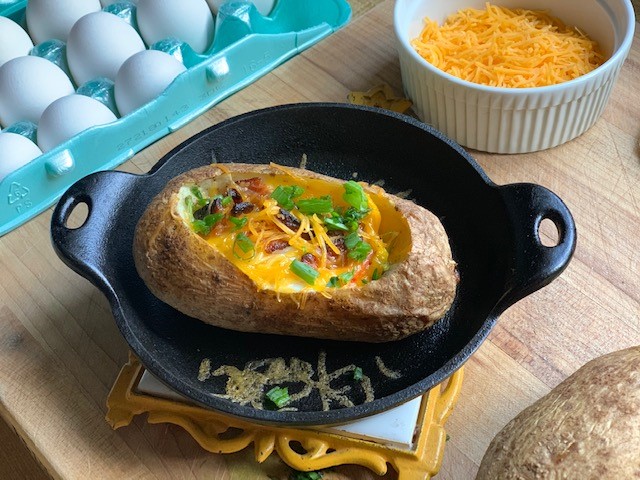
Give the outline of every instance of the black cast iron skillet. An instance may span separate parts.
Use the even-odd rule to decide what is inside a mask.
[[[412,118],[380,110],[342,104],[294,104],[256,111],[227,120],[192,137],[162,158],[149,174],[137,175],[111,171],[92,174],[73,185],[63,196],[54,211],[51,228],[54,248],[66,264],[95,284],[108,297],[119,329],[144,366],[169,386],[202,405],[249,420],[273,424],[321,425],[342,423],[385,410],[420,395],[449,376],[465,362],[487,336],[500,314],[515,302],[552,281],[566,267],[574,251],[576,236],[573,218],[563,202],[549,190],[535,184],[494,185],[468,153],[439,132]],[[173,177],[192,168],[214,162],[272,162],[296,167],[305,153],[308,169],[340,178],[375,182],[383,179],[388,192],[410,191],[410,197],[439,216],[448,234],[461,277],[456,299],[448,315],[427,331],[396,342],[381,344],[352,343],[234,332],[206,325],[183,315],[153,297],[137,274],[132,261],[132,238],[136,222],[152,198]],[[297,411],[278,411],[237,404],[218,395],[225,392],[227,375],[212,376],[204,381],[196,379],[203,358],[211,359],[211,372],[223,365],[244,369],[250,361],[283,358],[289,366],[292,357],[308,362],[314,373],[310,380],[315,382],[324,357],[329,375],[348,365],[359,366],[374,388],[375,400],[366,403],[362,387],[350,370],[336,377],[330,384],[355,404],[346,407],[337,400],[329,402],[330,410],[323,411],[318,390],[295,404]],[[544,217],[553,221],[559,232],[559,244],[553,248],[542,245],[537,231]],[[88,204],[88,218],[82,227],[73,230],[64,226],[70,214],[79,203]],[[266,366],[254,366],[249,373],[265,381],[265,391],[273,385],[264,377]],[[292,393],[303,389],[301,384],[289,384]],[[391,379],[386,368],[400,375]]]

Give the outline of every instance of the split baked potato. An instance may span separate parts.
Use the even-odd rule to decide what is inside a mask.
[[[275,165],[233,164],[214,164],[187,172],[175,178],[153,199],[136,226],[133,249],[136,269],[152,293],[181,312],[210,324],[233,330],[371,342],[382,342],[396,340],[426,329],[445,315],[455,298],[458,276],[447,236],[437,216],[411,201],[387,194],[381,187],[332,178],[306,170]]]
[[[640,347],[633,347],[596,358],[579,369],[545,396],[520,413],[499,432],[488,447],[475,480],[535,480],[578,479],[582,480],[627,479],[640,478]]]

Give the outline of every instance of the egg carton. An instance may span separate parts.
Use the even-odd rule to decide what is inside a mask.
[[[39,214],[55,203],[66,189],[81,178],[96,171],[114,169],[144,148],[166,135],[180,128],[227,97],[247,86],[279,65],[344,26],[351,18],[351,9],[346,0],[277,0],[273,9],[267,16],[262,16],[251,2],[244,1],[227,3],[221,6],[217,16],[213,44],[204,54],[197,54],[185,44],[180,51],[187,70],[178,76],[159,97],[114,122],[89,128],[9,174],[0,183],[0,237]],[[0,0],[0,14],[24,25],[24,14],[27,1],[8,2]]]

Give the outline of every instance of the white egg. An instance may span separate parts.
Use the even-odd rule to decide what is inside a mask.
[[[0,125],[7,126],[19,121],[30,121],[38,124],[41,115],[47,106],[60,97],[74,93],[74,88],[69,78],[59,67],[50,61],[40,57],[32,56],[25,56],[10,60],[0,67]]]
[[[29,36],[20,25],[8,18],[0,16],[0,66],[6,62],[16,57],[28,55],[29,51],[33,48],[33,44]]]
[[[73,94],[61,98],[52,103],[43,113],[38,126],[37,139],[38,145],[45,153],[90,127],[111,123],[117,119],[113,112],[102,103],[92,98],[77,94]]]
[[[192,49],[198,53],[204,52],[212,42],[214,31],[214,21],[213,16],[205,0],[139,0],[136,15],[138,26],[142,36],[148,45],[169,37],[174,37],[190,45]]]
[[[0,133],[0,181],[9,174],[41,155],[42,151],[29,139],[19,134],[6,132]]]
[[[255,5],[257,9],[263,16],[267,16],[272,10],[276,0],[250,0]],[[219,8],[223,3],[227,3],[234,0],[206,0],[212,12],[217,15]]]
[[[186,70],[183,64],[167,53],[155,50],[148,50],[136,54],[127,60],[122,66],[116,78],[114,88],[115,101],[120,114],[125,115],[147,103],[160,95],[178,75]]]
[[[27,28],[33,40],[36,44],[41,43],[48,40],[55,39],[66,41],[69,33],[72,27],[78,19],[89,13],[98,11],[102,8],[99,0],[29,0],[26,7],[26,14]]]
[[[99,77],[104,77],[114,80],[118,70],[125,60],[134,54],[145,49],[144,43],[135,29],[122,19],[115,15],[102,11],[88,14],[79,20],[72,28],[67,41],[67,61],[73,77],[78,85]]]

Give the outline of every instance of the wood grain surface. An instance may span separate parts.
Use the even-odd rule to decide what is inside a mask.
[[[489,441],[505,423],[588,360],[611,351],[640,343],[640,291],[638,287],[640,224],[640,33],[638,27],[632,50],[601,119],[583,136],[551,150],[523,155],[493,155],[471,151],[495,183],[534,182],[550,188],[564,200],[575,217],[579,240],[573,261],[558,280],[504,312],[489,339],[467,363],[462,396],[448,424],[449,440],[439,479],[472,480]],[[114,324],[107,301],[90,283],[67,268],[54,254],[49,237],[50,210],[0,239],[0,413],[52,477],[68,479],[249,479],[286,478],[291,470],[274,456],[261,466],[254,462],[251,449],[232,455],[213,455],[203,451],[182,429],[165,425],[148,425],[141,416],[130,426],[113,432],[104,420],[107,393],[127,357],[127,347]],[[239,113],[278,104],[313,101],[346,101],[347,95],[385,82],[401,93],[401,82],[392,30],[392,2],[388,0],[363,13],[347,27],[135,156],[121,170],[144,173],[166,152],[200,130]],[[361,467],[341,467],[326,473],[325,479],[380,479]],[[10,467],[14,478],[38,478],[21,475],[17,462]],[[0,436],[4,448],[6,436]]]

